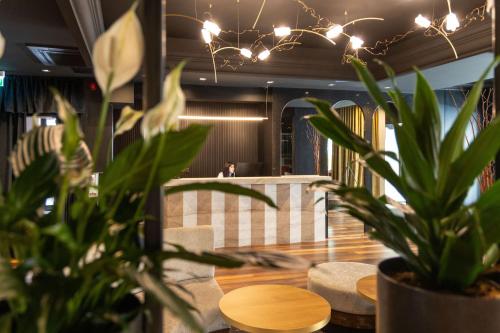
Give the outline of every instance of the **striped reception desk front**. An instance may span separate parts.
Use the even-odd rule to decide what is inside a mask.
[[[214,191],[195,191],[169,195],[165,197],[164,218],[164,228],[185,227],[200,225],[210,225],[214,226],[215,248],[236,247],[260,245],[285,244],[304,242],[312,242],[325,240],[327,219],[325,207],[326,200],[317,201],[327,195],[322,192],[311,192],[307,190],[310,183],[320,180],[329,180],[329,177],[313,176],[287,176],[283,177],[249,177],[216,179],[210,178],[196,179],[192,178],[178,179],[169,182],[166,187],[197,182],[228,182],[251,188],[267,195],[278,205],[279,211],[255,199],[242,196],[226,194]]]

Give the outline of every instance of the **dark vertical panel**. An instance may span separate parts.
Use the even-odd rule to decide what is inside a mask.
[[[144,37],[145,37],[145,51],[143,71],[144,75],[143,98],[143,109],[146,110],[150,109],[155,105],[160,102],[162,95],[162,83],[164,76],[166,61],[166,0],[150,0],[141,2],[141,14]],[[163,232],[162,228],[163,210],[163,195],[161,187],[157,187],[147,194],[148,197],[145,214],[152,217],[145,220],[145,245],[147,250],[158,250],[162,249],[162,245]],[[146,305],[149,311],[150,319],[147,325],[146,332],[151,333],[159,333],[163,331],[163,308],[154,298],[146,296]],[[158,277],[162,277],[162,265],[157,263],[156,272]]]
[[[259,142],[259,129],[266,120],[262,122],[236,121],[196,121],[198,123],[207,124],[213,126],[210,134],[203,148],[196,158],[193,162],[185,176],[188,177],[215,177],[222,169],[225,161],[257,163],[262,161],[259,157],[259,151],[263,149]],[[188,102],[186,108],[186,115],[233,116],[263,116],[263,112],[264,105],[257,103],[246,103]],[[185,127],[189,124],[194,123],[194,121],[181,121],[181,127]],[[267,144],[261,141],[262,146]]]
[[[89,89],[84,89],[84,99],[85,111],[80,118],[81,122],[81,126],[87,143],[91,151],[93,150],[94,142],[97,131],[102,99],[100,91],[93,91]],[[106,155],[109,149],[108,146],[111,141],[113,131],[112,126],[112,112],[110,111],[107,115],[101,147],[96,168],[97,171],[103,171],[105,167],[107,159]]]

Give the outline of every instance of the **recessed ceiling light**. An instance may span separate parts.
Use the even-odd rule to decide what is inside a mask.
[[[273,84],[275,82],[273,81],[267,81],[267,84]]]
[[[331,87],[335,86],[335,83],[329,83],[328,86]]]
[[[205,81],[208,79],[204,77],[200,77],[199,80],[201,81]]]
[[[305,95],[309,95],[309,91],[307,91],[306,90]]]
[[[388,86],[383,87],[386,89],[390,89],[392,87]]]
[[[42,72],[50,72],[50,70],[48,69],[42,69]]]

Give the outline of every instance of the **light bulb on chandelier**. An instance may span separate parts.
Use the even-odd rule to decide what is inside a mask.
[[[278,27],[274,28],[274,32],[275,36],[280,37],[285,37],[291,34],[291,28],[287,26],[280,26],[282,27]]]
[[[329,30],[327,31],[326,36],[327,38],[332,39],[336,38],[337,37],[342,33],[343,33],[343,27],[340,25],[336,24],[332,26],[331,26]]]
[[[450,12],[446,17],[446,30],[454,32],[460,25],[459,21],[456,15],[457,14]]]
[[[270,55],[271,52],[267,49],[264,49],[266,50],[261,51],[258,55],[259,60],[263,61],[267,59]]]
[[[206,42],[204,43],[210,44],[212,41],[212,37],[211,33],[207,30],[205,29],[203,29],[201,30],[203,39]]]
[[[427,29],[428,28],[431,26],[431,21],[425,17],[420,14],[415,18],[415,23],[419,26]]]
[[[240,48],[240,54],[246,58],[251,58],[252,56],[252,51],[246,48],[242,48],[241,50]]]
[[[356,36],[351,36],[350,39],[351,47],[356,50],[357,49],[361,48],[364,43],[364,41],[360,38]]]
[[[219,36],[221,29],[217,24],[211,21],[207,20],[203,22],[203,28],[208,31],[212,34],[216,36]]]

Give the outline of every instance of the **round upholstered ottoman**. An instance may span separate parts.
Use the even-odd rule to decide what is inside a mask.
[[[376,266],[367,264],[352,262],[330,262],[321,264],[309,270],[308,275],[308,289],[320,295],[330,303],[332,310],[331,322],[337,325],[362,329],[373,329],[375,325],[375,305],[357,293],[356,286],[357,281],[366,276],[376,274]]]

